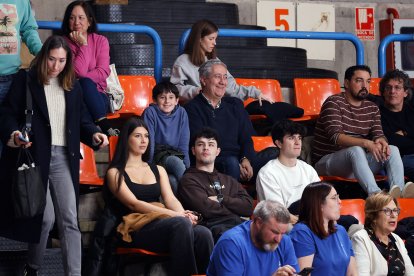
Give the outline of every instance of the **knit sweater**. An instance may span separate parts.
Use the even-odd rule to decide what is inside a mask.
[[[198,132],[204,127],[210,127],[216,130],[218,133],[221,151],[220,156],[235,156],[239,158],[246,157],[251,161],[255,160],[256,154],[253,147],[251,136],[255,134],[253,127],[248,114],[244,108],[242,103],[239,99],[232,97],[223,97],[218,108],[213,108],[202,94],[200,94],[184,106],[188,114],[190,130],[190,134],[193,135]]]
[[[65,37],[73,54],[73,63],[76,75],[79,78],[88,78],[97,84],[98,91],[103,92],[107,86],[106,81],[110,73],[109,63],[110,59],[109,52],[109,43],[106,37],[93,33],[89,33],[87,39],[89,44],[81,46],[75,43],[69,38]]]
[[[398,147],[401,154],[402,155],[414,154],[414,120],[413,122],[414,114],[414,108],[410,105],[404,104],[402,111],[398,112],[394,112],[389,110],[384,106],[380,106],[381,119],[383,130],[390,144]],[[404,135],[395,134],[398,131],[403,131]]]
[[[185,103],[192,99],[199,93],[201,86],[198,69],[200,68],[192,63],[188,54],[181,54],[176,60],[173,66],[171,74],[170,81],[177,86],[180,96],[180,100]],[[256,87],[252,86],[242,86],[237,84],[233,76],[227,71],[227,80],[228,82],[226,90],[226,96],[230,96],[240,98],[238,99],[244,100],[250,97],[256,99],[261,92]]]
[[[239,182],[232,177],[218,172],[215,169],[212,173],[192,167],[186,171],[181,180],[178,190],[178,197],[182,203],[185,209],[193,210],[202,214],[203,218],[207,220],[223,216],[233,215],[244,216],[251,216],[253,209],[253,201]],[[210,196],[216,196],[217,193],[211,184],[215,181],[219,181],[222,188],[223,199],[222,204],[208,198]]]
[[[65,134],[66,126],[66,103],[64,94],[65,92],[61,86],[60,86],[57,78],[52,78],[49,80],[49,84],[44,85],[45,94],[46,98],[48,112],[52,135],[52,145],[62,146],[66,146],[66,132]]]
[[[38,27],[31,8],[29,0],[0,0],[0,13],[3,19],[5,20],[9,19],[5,26],[0,30],[0,75],[7,75],[16,73],[21,65],[20,53],[21,47],[21,41],[25,42],[32,54],[35,55],[40,51],[42,45],[37,31]]]
[[[331,96],[327,98],[322,106],[319,119],[317,121],[314,133],[315,139],[314,138],[312,162],[316,163],[321,158],[326,155],[337,151],[343,149],[337,142],[339,135],[343,134],[359,138],[374,140],[384,136],[382,129],[379,108],[372,102],[367,100],[363,100],[360,106],[353,106],[347,101],[344,93],[339,93]]]
[[[153,160],[155,144],[168,145],[180,150],[185,155],[184,162],[185,166],[189,167],[190,163],[189,158],[189,147],[190,133],[187,113],[184,108],[180,106],[176,106],[172,112],[168,115],[162,112],[156,104],[152,104],[144,110],[143,118],[148,127],[151,140],[150,147],[150,162]]]

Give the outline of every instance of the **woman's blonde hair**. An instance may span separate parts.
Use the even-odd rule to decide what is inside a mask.
[[[392,201],[396,204],[397,207],[399,207],[398,201],[386,192],[380,192],[372,195],[368,197],[365,201],[365,227],[370,228],[368,229],[374,230],[375,225],[375,221],[378,217],[379,213],[384,207]]]

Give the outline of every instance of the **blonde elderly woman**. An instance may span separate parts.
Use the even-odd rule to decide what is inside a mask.
[[[397,226],[398,216],[400,212],[397,200],[386,193],[381,192],[372,195],[366,199],[365,208],[365,227],[357,232],[352,236],[352,240],[358,271],[360,276],[369,275],[414,275],[414,268],[405,248],[404,243],[400,237],[393,233]]]

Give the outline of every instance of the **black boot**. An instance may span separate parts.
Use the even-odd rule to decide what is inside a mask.
[[[119,134],[119,130],[115,128],[111,127],[111,126],[108,119],[107,118],[103,118],[99,120],[95,123],[99,126],[103,133],[107,135],[108,136],[118,136]]]
[[[23,271],[23,276],[38,276],[38,271],[35,269],[34,269],[27,264],[26,264]]]

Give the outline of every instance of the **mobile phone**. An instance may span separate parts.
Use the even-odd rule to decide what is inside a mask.
[[[313,270],[315,268],[311,267],[306,267],[300,271],[297,275],[306,276],[310,274]]]
[[[23,133],[19,133],[19,137],[18,135],[19,140],[24,142],[28,143],[30,142],[28,136],[26,135],[21,134]]]

